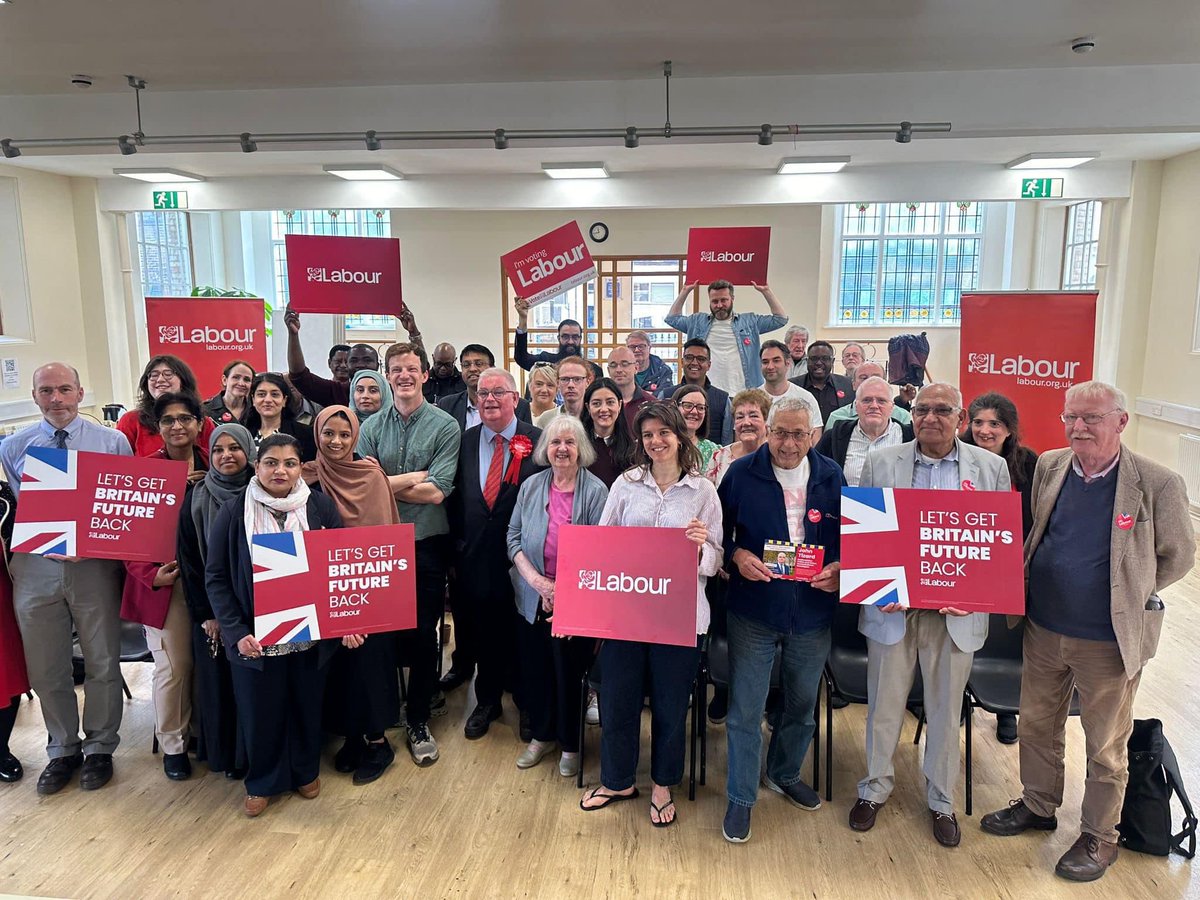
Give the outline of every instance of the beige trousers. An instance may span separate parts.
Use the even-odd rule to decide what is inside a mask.
[[[191,634],[192,625],[181,584],[178,580],[172,590],[167,616],[162,629],[145,626],[147,645],[154,659],[152,690],[155,709],[155,731],[163,753],[177,754],[186,752],[192,715],[193,679],[193,664]]]

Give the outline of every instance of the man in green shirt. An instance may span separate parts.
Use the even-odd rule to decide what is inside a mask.
[[[416,551],[417,629],[399,632],[401,653],[411,661],[407,695],[407,743],[414,762],[424,767],[438,760],[438,747],[429,730],[430,706],[437,679],[437,629],[445,596],[449,526],[443,502],[453,489],[461,438],[455,418],[424,400],[423,387],[430,374],[423,354],[411,344],[397,343],[388,348],[385,355],[385,375],[393,391],[394,405],[369,417],[363,424],[356,452],[376,459],[391,478],[401,521],[415,525]]]
[[[872,362],[865,362],[857,367],[852,382],[852,386],[855,392],[868,377],[877,376],[886,379],[886,373],[878,363]],[[826,431],[839,421],[857,418],[856,406],[852,403],[836,409],[831,412],[825,423]],[[908,425],[912,423],[912,417],[910,412],[896,404],[891,414],[891,418],[902,425]]]

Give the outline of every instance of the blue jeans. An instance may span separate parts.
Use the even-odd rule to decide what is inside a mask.
[[[783,706],[779,723],[772,735],[767,753],[767,775],[779,786],[791,785],[801,781],[801,768],[815,730],[814,711],[822,672],[831,644],[830,627],[793,635],[779,632],[757,621],[729,611],[728,616],[730,687],[730,702],[727,722],[728,752],[727,794],[730,803],[752,808],[756,801],[761,759],[762,723],[777,645],[782,644],[781,679]]]

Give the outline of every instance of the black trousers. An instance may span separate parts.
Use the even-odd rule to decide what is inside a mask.
[[[21,697],[16,695],[7,706],[0,708],[0,754],[9,752],[9,740],[15,724]]]
[[[222,643],[216,658],[211,655],[207,636],[200,624],[193,622],[192,631],[194,699],[193,730],[198,730],[198,744],[197,759],[205,762],[212,771],[229,771],[246,767],[247,758],[243,739],[240,733],[230,664]]]
[[[430,703],[437,683],[438,627],[443,609],[446,588],[448,535],[436,535],[416,542],[417,629],[395,632],[400,666],[407,665],[410,671],[407,687],[407,721],[410,726],[427,724],[430,717]]]
[[[651,702],[651,777],[655,784],[672,787],[682,781],[686,743],[686,720],[692,684],[698,672],[699,648],[609,640],[604,640],[600,654],[604,678],[599,691],[602,727],[601,744],[601,783],[610,790],[623,791],[635,785],[639,754],[643,700],[648,692]]]
[[[341,647],[331,660],[325,695],[324,714],[325,730],[345,737],[362,736],[378,736],[398,722],[400,714],[400,697],[397,664],[397,638],[395,632],[368,634],[362,646],[353,649]]]
[[[467,617],[467,606],[464,602],[461,581],[455,577],[449,579],[448,592],[450,609],[454,619],[454,648],[451,655],[451,671],[458,673],[469,679],[474,675],[477,662],[475,650],[470,642],[471,636],[469,625],[464,633],[461,624]]]
[[[478,672],[475,682],[476,699],[478,704],[499,705],[505,689],[516,688],[520,682],[517,646],[517,624],[519,620],[507,569],[495,573],[493,581],[481,585],[476,574],[474,586],[464,586],[459,605],[462,612],[455,615],[455,626],[459,638],[466,640],[476,659]],[[523,708],[518,695],[513,698]],[[459,567],[470,562],[460,560]]]
[[[595,639],[579,637],[561,638],[551,636],[551,625],[539,610],[538,619],[532,625],[518,615],[517,629],[521,676],[523,681],[522,708],[528,715],[534,739],[543,742],[557,741],[565,752],[577,752],[581,711],[580,682],[594,656]]]
[[[245,784],[247,794],[268,797],[294,790],[315,780],[319,775],[321,744],[321,708],[325,671],[319,664],[319,650],[315,648],[278,657],[264,657],[262,670],[242,665],[231,665],[239,722],[247,744],[248,768]]]

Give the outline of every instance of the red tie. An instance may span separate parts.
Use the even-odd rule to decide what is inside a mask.
[[[484,499],[489,509],[493,508],[499,492],[502,478],[505,441],[503,435],[497,434],[493,438],[493,452],[488,471],[484,488]]]

